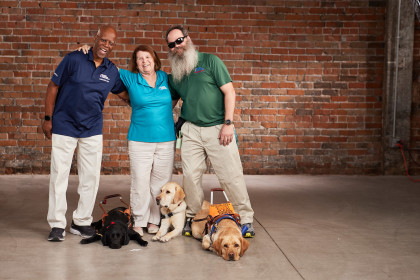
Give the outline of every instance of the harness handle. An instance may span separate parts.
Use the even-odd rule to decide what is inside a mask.
[[[114,195],[109,195],[104,197],[104,199],[99,203],[104,204],[106,204],[106,200],[110,198],[117,197],[121,197],[121,195],[119,194],[112,194]]]
[[[226,199],[226,201],[230,201],[229,200],[225,192],[222,188],[212,188],[211,191],[211,202],[209,203],[213,204],[213,192],[215,191],[219,191],[223,192],[224,195]]]
[[[100,201],[99,205],[103,211],[106,216],[107,213],[103,206],[102,205],[107,203],[107,199],[117,197],[119,197],[120,201],[124,204],[126,205],[130,212],[131,212],[131,208],[130,208],[129,204],[128,204],[124,201],[123,200],[121,194],[115,194],[111,195],[105,196],[103,200],[101,201]]]

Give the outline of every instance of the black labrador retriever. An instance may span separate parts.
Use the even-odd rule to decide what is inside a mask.
[[[120,249],[123,245],[127,245],[130,240],[134,240],[138,242],[142,246],[147,246],[148,242],[142,239],[139,233],[133,230],[131,226],[134,222],[133,217],[126,214],[125,211],[128,208],[122,207],[111,209],[102,221],[102,219],[96,222],[92,223],[92,225],[96,230],[96,234],[89,238],[83,239],[79,242],[82,244],[88,244],[96,241],[101,240],[104,246],[108,246],[113,249]]]

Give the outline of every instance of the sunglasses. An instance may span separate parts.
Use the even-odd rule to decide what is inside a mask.
[[[182,37],[181,37],[175,40],[174,42],[168,43],[168,47],[171,49],[175,47],[175,45],[179,45],[183,43],[185,38],[189,35]]]

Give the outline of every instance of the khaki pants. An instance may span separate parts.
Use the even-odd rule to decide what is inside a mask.
[[[78,192],[80,196],[77,208],[73,213],[73,219],[76,225],[83,226],[91,225],[92,219],[92,213],[94,206],[99,185],[102,156],[103,139],[102,135],[98,135],[85,138],[75,138],[56,134],[52,134],[52,140],[51,163],[49,193],[49,205],[47,217],[48,222],[51,228],[56,227],[65,229],[66,225],[66,219],[65,215],[67,210],[66,192],[68,187],[68,181],[73,155],[77,147],[77,166],[79,179]]]
[[[129,148],[130,166],[131,180],[130,201],[131,209],[134,219],[134,227],[146,227],[148,222],[159,226],[160,220],[160,209],[156,202],[156,198],[160,193],[162,186],[171,180],[173,168],[175,148],[175,141],[155,143],[140,142],[134,141],[128,141]]]
[[[187,217],[193,217],[201,208],[204,197],[202,186],[202,176],[206,169],[206,158],[209,158],[221,186],[225,191],[236,212],[240,215],[242,224],[253,222],[253,212],[250,202],[244,179],[242,166],[237,145],[235,140],[226,146],[220,145],[218,137],[222,124],[210,127],[199,127],[189,122],[185,122],[181,130],[183,135],[181,152],[183,175],[183,186],[186,194],[187,212]]]

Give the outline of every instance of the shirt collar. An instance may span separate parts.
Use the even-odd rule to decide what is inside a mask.
[[[93,47],[91,47],[88,52],[88,60],[93,61],[91,62],[96,63],[94,62],[93,53]],[[110,63],[109,59],[105,57],[103,60],[102,64],[99,66],[103,66],[107,68],[109,67]]]
[[[137,74],[137,79],[138,83],[142,85],[147,87],[151,87],[152,88],[143,77],[139,71]],[[157,80],[156,83],[155,88],[158,88],[163,81],[162,76],[159,72],[161,71],[159,70],[157,71],[156,72],[157,76]]]

